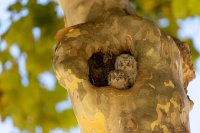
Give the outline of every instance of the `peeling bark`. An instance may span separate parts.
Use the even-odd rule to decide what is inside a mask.
[[[67,11],[76,12],[73,6],[79,4],[83,1],[73,0],[72,5],[63,4],[64,0],[60,0],[61,5],[65,13],[66,17],[66,19],[72,17],[69,23],[67,19],[66,26],[71,25],[80,24],[72,27],[61,30],[56,37],[59,42],[54,53],[53,64],[57,79],[62,86],[67,89],[73,104],[73,108],[79,124],[82,133],[163,133],[190,133],[188,114],[192,107],[192,102],[187,96],[186,92],[187,84],[194,76],[194,70],[190,59],[191,55],[186,45],[176,39],[169,36],[164,33],[152,22],[129,12],[131,6],[124,6],[121,0],[112,0],[109,2],[105,0],[98,1],[94,0],[85,1],[85,7],[81,4],[83,9],[88,11],[82,16],[78,9],[77,17],[76,21],[70,13],[66,15]],[[89,65],[88,61],[93,54],[98,52],[107,53],[109,52],[117,56],[125,51],[130,52],[135,58],[137,62],[137,75],[135,83],[130,89],[124,90],[118,90],[110,86],[99,87],[92,85],[89,79]],[[129,5],[126,0],[124,5]],[[87,9],[88,5],[92,8]],[[94,13],[97,13],[96,17]]]

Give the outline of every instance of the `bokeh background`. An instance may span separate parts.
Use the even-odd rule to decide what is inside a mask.
[[[56,42],[54,36],[58,30],[64,26],[62,11],[55,0],[0,0],[0,133],[73,133],[80,133],[72,108],[71,103],[65,90],[58,83],[52,70],[52,57]],[[200,119],[200,53],[200,0],[131,0],[138,14],[144,17],[152,20],[163,30],[169,34],[187,42],[193,54],[193,60],[196,72],[196,78],[189,85],[188,90],[188,94],[195,104],[190,114],[191,130],[192,133],[200,133],[200,127],[199,125]]]

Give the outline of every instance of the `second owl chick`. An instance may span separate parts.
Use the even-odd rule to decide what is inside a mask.
[[[129,79],[125,72],[121,70],[113,70],[112,72],[111,70],[108,76],[108,83],[109,85],[118,89],[127,89],[129,86]]]

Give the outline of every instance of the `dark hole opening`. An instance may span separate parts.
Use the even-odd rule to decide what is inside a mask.
[[[106,53],[100,52],[96,52],[98,53],[95,53],[90,57],[88,61],[89,67],[89,79],[92,85],[99,87],[108,86],[108,83],[107,78],[110,71],[115,70],[115,63],[116,57],[119,55],[116,55],[110,52]],[[122,52],[121,54],[131,54],[130,52],[124,51],[126,52]]]

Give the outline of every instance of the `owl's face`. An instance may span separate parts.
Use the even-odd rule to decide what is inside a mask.
[[[133,56],[132,56],[128,54],[122,54],[116,58],[115,67],[115,69],[123,70],[128,71],[135,70],[136,68],[136,62]]]
[[[128,88],[128,82],[129,84],[128,79],[128,78],[126,74],[124,74],[126,73],[120,70],[113,70],[115,71],[111,71],[108,76],[108,83],[109,85],[119,89],[124,89]]]

